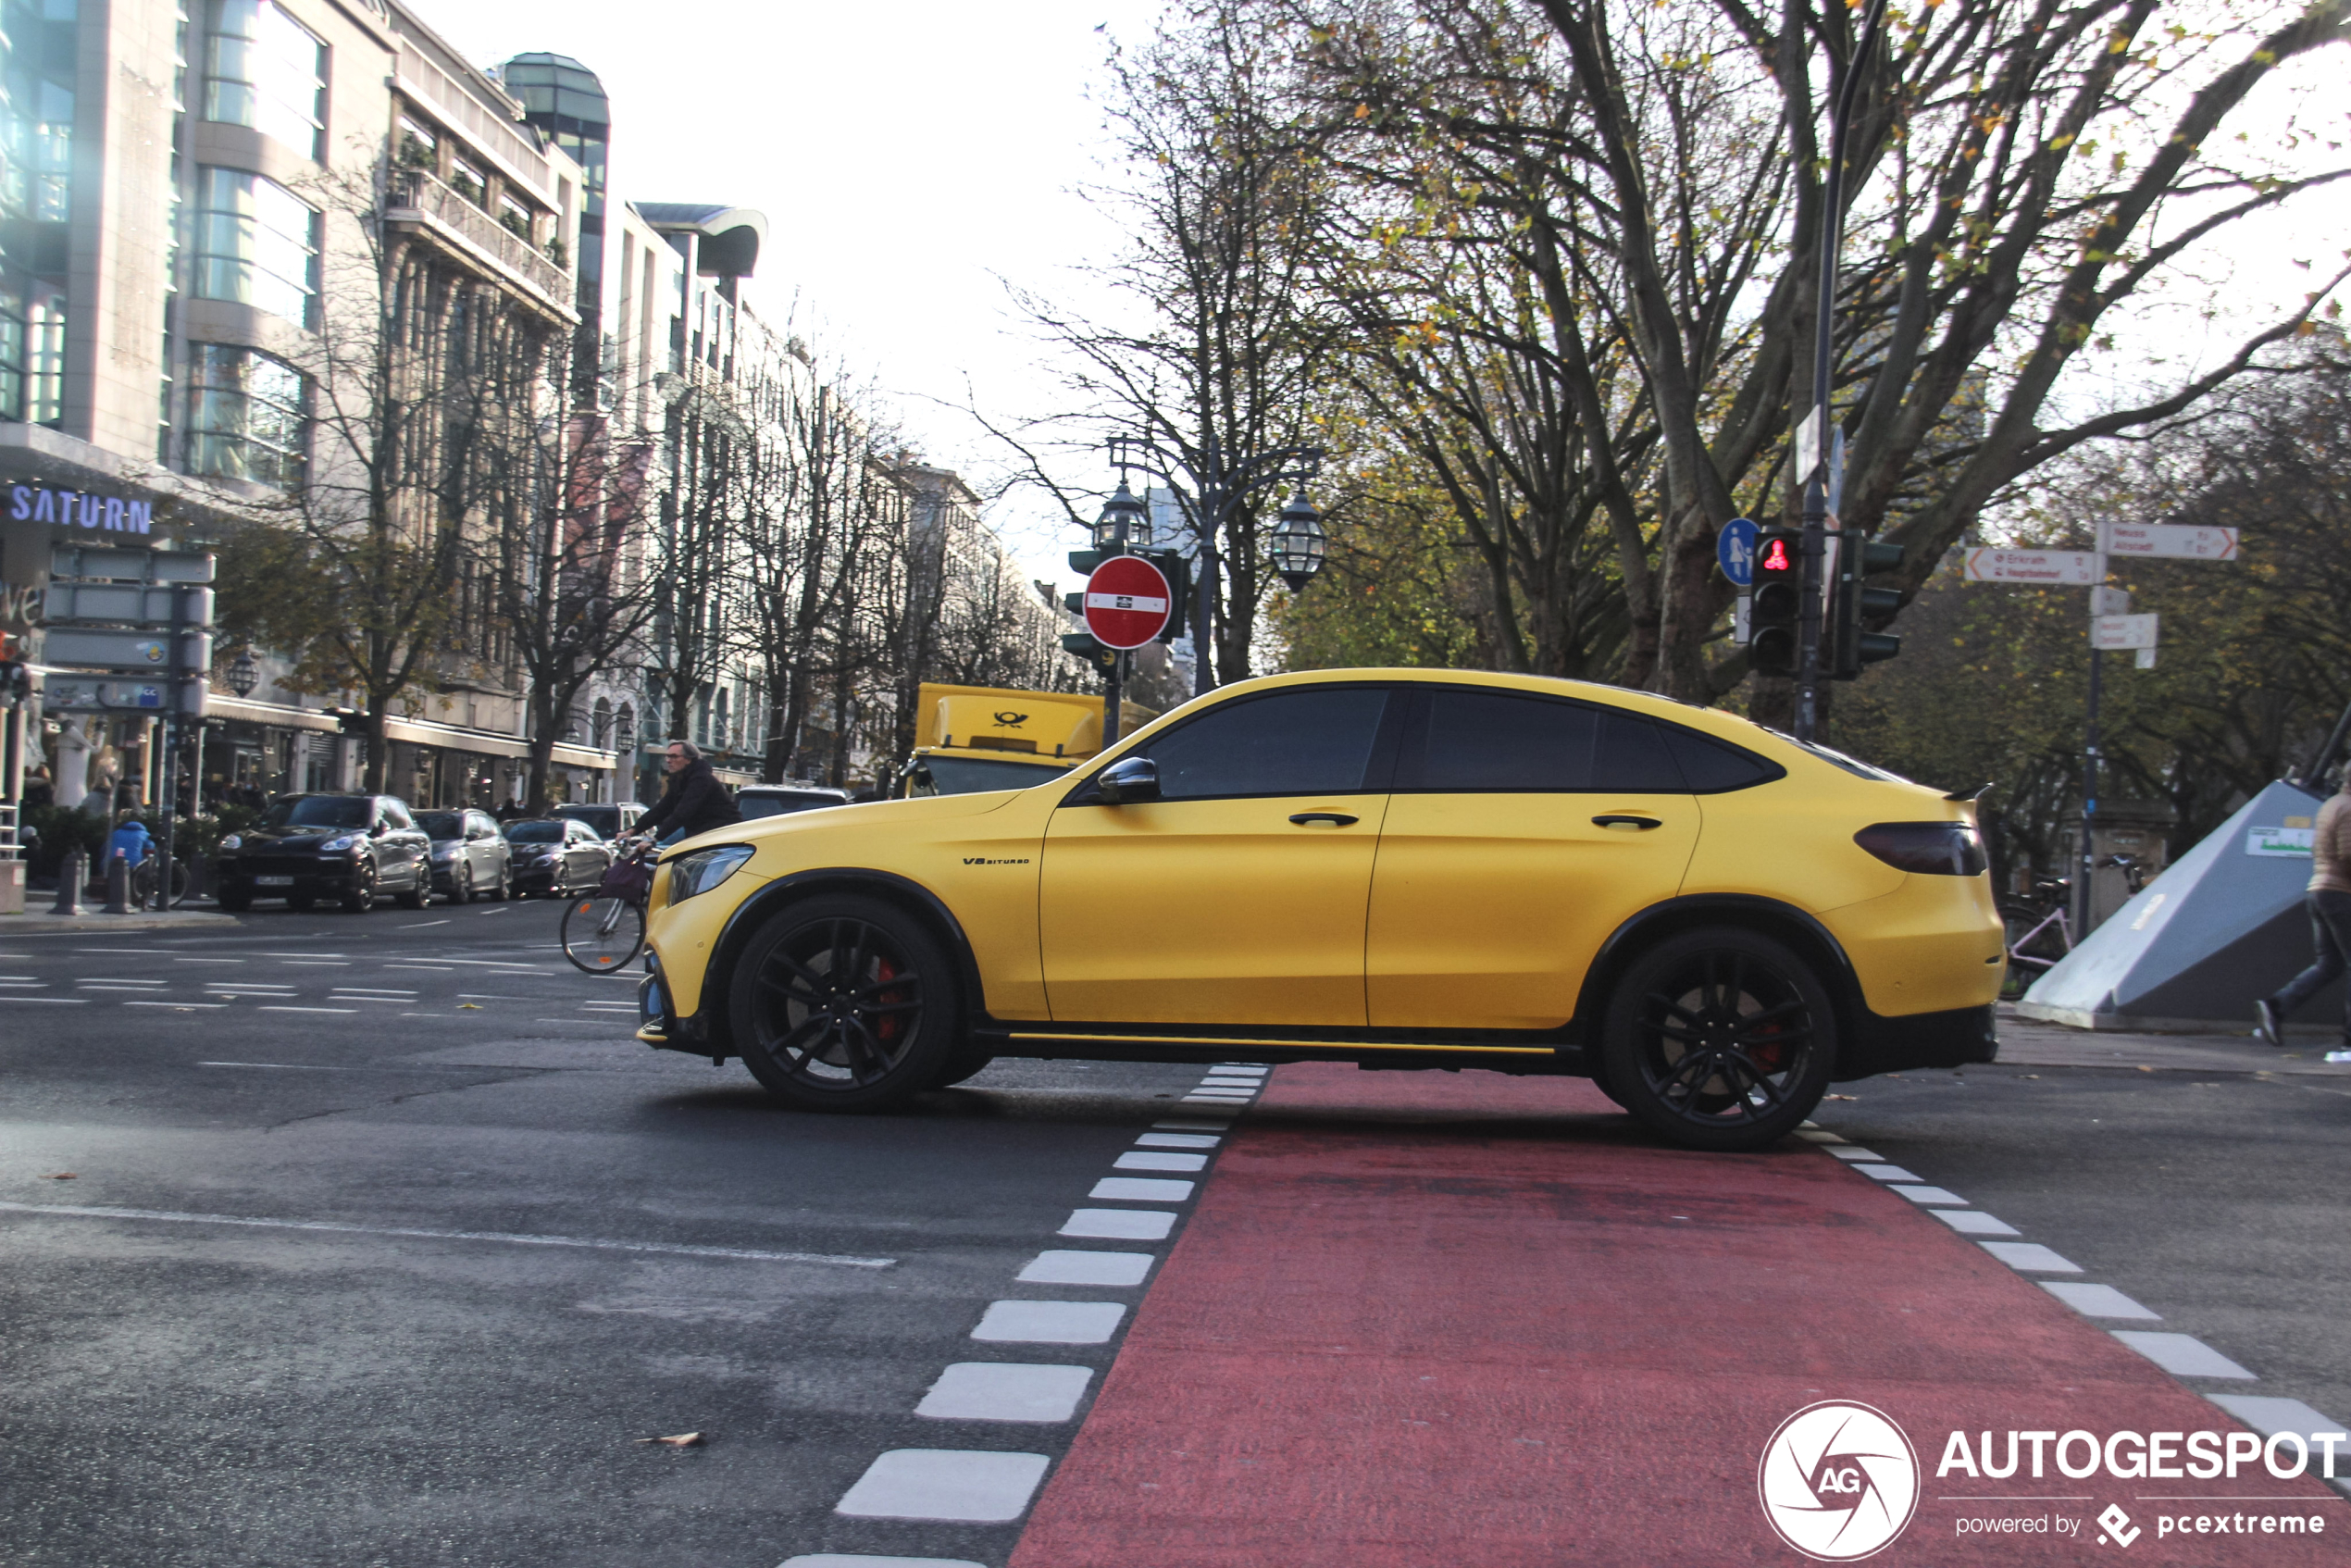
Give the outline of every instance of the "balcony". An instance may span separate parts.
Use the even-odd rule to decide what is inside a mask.
[[[511,231],[452,187],[421,170],[397,169],[389,176],[383,217],[387,223],[419,226],[521,290],[571,324],[577,324],[572,274]]]
[[[552,205],[553,193],[547,161],[529,129],[490,107],[429,58],[412,42],[403,40],[397,58],[395,81],[397,87],[472,143],[505,174]]]

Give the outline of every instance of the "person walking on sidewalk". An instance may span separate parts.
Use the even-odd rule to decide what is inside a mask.
[[[663,797],[636,823],[637,833],[656,836],[665,844],[741,821],[739,810],[700,750],[689,741],[675,739],[668,743],[665,765],[669,777]]]
[[[2256,1002],[2257,1036],[2272,1046],[2283,1046],[2283,1026],[2298,1009],[2330,983],[2344,976],[2351,963],[2351,770],[2347,768],[2342,788],[2320,806],[2313,834],[2314,871],[2305,894],[2316,948],[2315,961],[2280,990]],[[2351,994],[2346,995],[2343,1050],[2351,1052]]]

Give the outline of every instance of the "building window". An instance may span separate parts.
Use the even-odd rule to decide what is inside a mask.
[[[462,195],[478,205],[487,205],[487,180],[483,171],[461,158],[453,158],[450,182]]]
[[[28,293],[17,279],[9,276],[0,282],[0,418],[53,426],[61,419],[67,298],[62,290],[33,280]]]
[[[207,120],[252,127],[318,160],[323,157],[326,46],[270,0],[210,0],[205,114]]]
[[[197,297],[246,304],[304,327],[313,326],[312,306],[317,285],[320,214],[282,188],[262,176],[219,168],[200,169],[193,291]]]
[[[438,167],[437,138],[430,129],[404,115],[398,121],[399,134],[395,161],[401,168],[435,172]]]
[[[246,480],[284,489],[299,484],[305,471],[306,442],[306,389],[305,378],[290,367],[250,349],[218,343],[199,343],[193,346],[189,467],[195,474]]]
[[[498,220],[504,229],[527,244],[533,243],[531,215],[529,209],[511,197],[502,194],[499,205]]]

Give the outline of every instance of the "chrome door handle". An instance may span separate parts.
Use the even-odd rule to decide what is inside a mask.
[[[1325,822],[1337,827],[1351,826],[1360,819],[1356,816],[1331,811],[1317,811],[1297,814],[1289,816],[1288,821],[1294,825],[1303,826],[1318,822]]]
[[[1603,814],[1590,818],[1593,824],[1603,828],[1627,828],[1644,831],[1663,826],[1659,819],[1628,814]]]

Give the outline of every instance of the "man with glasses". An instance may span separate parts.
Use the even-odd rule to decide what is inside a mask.
[[[715,828],[738,823],[742,819],[724,784],[716,778],[711,765],[695,745],[681,739],[669,741],[664,766],[669,778],[662,799],[642,815],[636,826],[638,834],[657,836],[657,841],[664,846]]]

